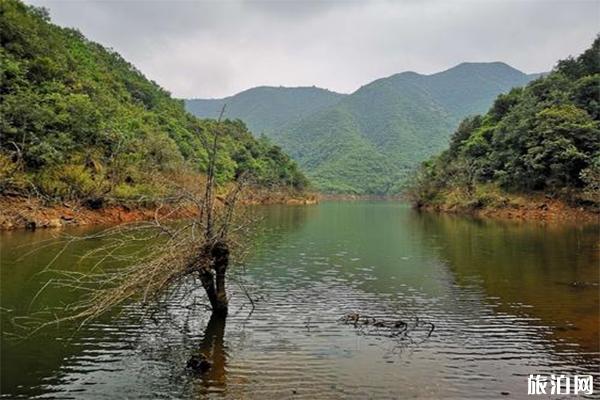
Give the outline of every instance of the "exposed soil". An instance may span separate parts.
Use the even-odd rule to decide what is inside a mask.
[[[22,197],[0,196],[0,230],[20,229],[57,228],[68,226],[114,224],[154,219],[157,216],[173,219],[189,218],[195,215],[195,208],[177,208],[167,205],[160,208],[122,205],[106,205],[97,209],[77,203],[62,203],[49,206],[34,198],[30,199]],[[549,199],[542,196],[531,196],[524,202],[503,207],[464,208],[460,207],[433,206],[427,205],[420,208],[424,210],[457,214],[466,214],[479,217],[518,220],[530,220],[548,222],[573,222],[600,223],[600,213],[596,210],[580,207],[574,207],[561,200]],[[338,195],[294,194],[263,190],[265,191],[255,191],[245,196],[241,203],[247,205],[275,204],[304,205],[315,204],[322,200],[349,200],[382,199],[374,196],[367,197],[350,195],[346,196]]]
[[[0,196],[0,230],[50,228],[59,228],[67,226],[115,224],[154,219],[157,215],[163,218],[176,219],[186,218],[195,216],[196,209],[192,207],[177,207],[166,205],[159,208],[110,204],[96,207],[92,204],[84,205],[77,203],[63,203],[47,205],[35,198]],[[281,192],[264,192],[254,192],[242,199],[241,203],[246,205],[269,204],[288,204],[292,205],[309,204],[315,204],[319,201],[315,194],[299,195],[292,195]]]
[[[438,206],[424,206],[420,209],[459,214],[467,214],[479,217],[490,218],[518,220],[529,220],[547,222],[573,222],[600,223],[600,213],[596,210],[590,208],[576,207],[570,205],[564,201],[555,199],[549,199],[542,196],[530,196],[521,204],[511,204],[507,206],[499,207],[466,208]]]

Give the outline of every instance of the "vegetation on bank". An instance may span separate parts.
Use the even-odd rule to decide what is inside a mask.
[[[560,199],[572,205],[598,207],[600,198],[600,36],[590,48],[578,57],[559,61],[553,71],[522,88],[518,88],[499,96],[486,114],[465,118],[451,138],[449,148],[437,156],[422,164],[408,193],[416,206],[453,210],[473,210],[489,208],[518,207],[523,195],[542,195],[551,199]]]
[[[308,181],[289,157],[265,138],[256,140],[240,120],[200,120],[185,111],[183,102],[172,98],[169,93],[150,80],[114,51],[88,40],[76,30],[51,24],[46,10],[26,5],[17,0],[0,0],[0,164],[0,195],[35,196],[48,201],[150,201],[172,195],[176,186],[185,185],[206,172],[209,150],[214,134],[219,135],[216,180],[221,184],[234,180],[243,174],[250,176],[258,185],[303,190]]]

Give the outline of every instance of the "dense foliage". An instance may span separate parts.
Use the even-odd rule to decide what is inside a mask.
[[[464,119],[451,138],[449,148],[423,165],[416,180],[412,194],[416,202],[422,204],[445,203],[450,192],[460,190],[473,200],[475,205],[484,206],[476,196],[482,186],[490,185],[504,191],[525,193],[536,191],[558,195],[563,194],[580,200],[598,202],[600,193],[600,39],[597,38],[591,47],[580,56],[560,61],[551,73],[530,83],[525,88],[517,88],[498,97],[487,114]]]
[[[230,115],[237,117],[266,134],[283,147],[301,166],[320,190],[330,192],[369,194],[392,194],[400,192],[406,179],[418,163],[443,149],[452,131],[465,116],[485,111],[498,94],[526,83],[534,78],[502,63],[465,63],[446,71],[431,75],[422,75],[412,72],[406,72],[372,82],[349,95],[336,95],[317,88],[255,88],[226,99],[216,100],[194,100],[187,103],[188,110],[214,115],[224,100],[231,103]]]
[[[163,183],[187,174],[192,175],[205,171],[207,160],[207,147],[215,133],[219,135],[218,178],[221,182],[230,181],[243,172],[250,172],[262,185],[281,185],[302,188],[307,182],[294,163],[281,150],[266,139],[255,140],[241,121],[226,120],[219,125],[213,120],[200,120],[185,111],[183,102],[171,98],[169,93],[144,77],[137,69],[114,52],[88,40],[77,31],[50,24],[46,10],[25,5],[17,0],[0,0],[0,59],[0,192],[5,193],[37,194],[50,199],[81,199],[103,195],[116,198],[134,198],[164,194],[167,189]]]

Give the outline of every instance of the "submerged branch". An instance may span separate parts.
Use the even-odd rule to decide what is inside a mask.
[[[244,255],[252,220],[234,208],[241,186],[241,182],[225,196],[225,201],[216,205],[208,212],[212,215],[213,235],[206,237],[208,220],[205,213],[204,221],[198,218],[184,222],[163,223],[158,215],[152,221],[118,226],[87,236],[76,237],[64,235],[58,249],[58,255],[52,259],[41,273],[50,276],[32,299],[31,304],[35,303],[44,292],[51,288],[71,289],[78,292],[78,301],[65,305],[59,309],[30,315],[29,324],[31,334],[44,327],[70,321],[79,321],[81,326],[126,303],[134,302],[147,309],[158,307],[173,293],[192,282],[198,288],[197,282],[201,282],[208,296],[213,310],[226,314],[227,298],[225,291],[225,276],[230,260],[230,253],[235,252],[237,261]],[[92,266],[84,272],[56,269],[57,261],[72,245],[92,239],[101,242],[99,246],[83,254],[75,264],[87,263]],[[37,317],[44,313],[49,314],[43,323]]]
[[[408,339],[410,334],[417,331],[425,329],[425,339],[430,337],[435,328],[434,324],[426,321],[422,321],[417,317],[412,321],[405,321],[398,319],[394,319],[383,317],[378,317],[356,313],[350,313],[340,318],[340,322],[349,325],[353,325],[360,334],[370,336],[379,336],[402,339]]]
[[[35,328],[32,333],[46,326],[68,321],[79,321],[81,326],[128,302],[135,302],[149,310],[160,305],[167,298],[186,284],[200,282],[211,304],[213,313],[227,315],[228,301],[226,290],[226,276],[232,252],[243,256],[251,221],[235,207],[248,177],[241,173],[235,184],[217,188],[222,192],[217,194],[216,171],[223,109],[215,128],[212,142],[207,149],[209,158],[206,181],[198,183],[198,191],[182,190],[178,198],[169,200],[169,204],[176,202],[172,210],[180,208],[195,210],[196,218],[185,222],[165,223],[174,211],[161,215],[161,205],[156,210],[152,221],[116,226],[88,236],[64,236],[59,250],[41,273],[55,274],[41,288],[32,300],[32,305],[48,287],[68,288],[78,291],[79,300],[59,309],[60,316],[52,309],[51,315],[54,319],[40,324],[38,319],[31,319]],[[85,272],[62,271],[54,268],[58,259],[75,243],[92,239],[98,241],[101,245],[89,251],[80,258],[79,263],[90,260],[92,267]],[[253,304],[251,297],[244,291]]]

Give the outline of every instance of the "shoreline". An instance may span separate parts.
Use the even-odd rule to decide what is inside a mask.
[[[0,196],[0,231],[6,231],[24,229],[30,230],[51,228],[58,229],[65,227],[70,227],[92,225],[118,224],[150,220],[159,217],[175,220],[185,218],[190,218],[196,215],[196,208],[191,206],[180,206],[168,205],[151,207],[138,205],[131,206],[126,204],[110,204],[97,209],[93,209],[80,203],[70,202],[64,202],[51,205],[44,205],[40,200],[21,197]],[[258,192],[250,195],[240,200],[241,205],[262,205],[275,204],[298,205],[311,205],[319,203],[319,197],[311,193],[301,195],[282,192]]]
[[[0,231],[24,229],[56,228],[92,225],[118,224],[149,220],[159,217],[175,220],[194,217],[195,207],[177,207],[166,205],[160,207],[132,206],[124,204],[113,204],[94,209],[79,203],[60,203],[52,205],[44,205],[40,200],[21,197],[0,196]],[[497,220],[532,221],[547,223],[568,223],[579,222],[600,224],[600,212],[582,207],[574,207],[561,200],[542,198],[538,196],[526,197],[526,202],[501,206],[484,206],[479,208],[442,204],[427,204],[413,207],[419,211]],[[251,193],[239,202],[246,206],[279,204],[284,205],[313,205],[323,201],[401,200],[406,201],[406,197],[398,196],[351,195],[338,195],[307,193],[302,195],[280,192],[259,191]]]
[[[600,224],[600,212],[590,209],[582,207],[574,207],[568,204],[564,201],[553,199],[541,199],[533,196],[528,198],[526,203],[517,205],[497,206],[486,206],[479,208],[460,207],[455,205],[436,204],[436,205],[429,204],[418,206],[414,206],[415,209],[428,212],[440,213],[452,215],[460,215],[486,219],[530,222],[555,223],[593,223]]]
[[[335,194],[321,193],[318,195],[320,200],[327,201],[358,201],[369,200],[380,201],[392,200],[401,201],[406,200],[405,196],[401,195],[369,195],[365,194],[361,195],[353,194]]]

